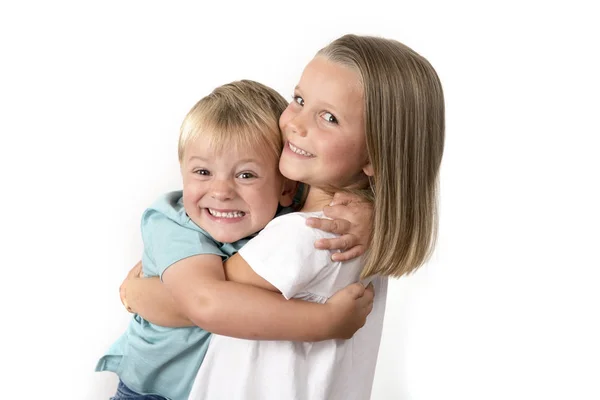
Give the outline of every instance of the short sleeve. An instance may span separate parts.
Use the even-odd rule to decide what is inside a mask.
[[[331,252],[327,250],[319,250],[314,248],[314,241],[324,236],[323,233],[307,226],[305,222],[306,218],[300,214],[295,213],[281,216],[274,219],[254,238],[250,241],[238,252],[255,272],[274,286],[288,299],[306,291],[311,284],[326,267],[331,264]]]
[[[223,257],[227,257],[219,248],[218,243],[202,232],[183,225],[157,210],[149,209],[143,214],[141,227],[145,253],[144,270],[145,275],[162,276],[165,270],[174,263],[189,257],[202,254],[213,254]]]

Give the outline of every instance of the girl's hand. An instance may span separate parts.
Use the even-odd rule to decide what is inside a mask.
[[[128,304],[126,295],[128,283],[130,283],[132,279],[137,279],[143,277],[142,267],[142,263],[140,260],[129,272],[119,288],[120,298],[122,303],[128,312],[132,313],[134,312]]]
[[[351,194],[338,192],[334,196],[330,206],[326,206],[323,211],[326,216],[333,219],[313,218],[307,219],[307,225],[325,231],[340,235],[339,237],[328,239],[320,239],[315,242],[315,247],[319,249],[343,250],[341,253],[334,253],[331,260],[338,261],[346,261],[360,256],[366,252],[372,229],[372,219],[373,207],[371,203],[366,201],[355,195]]]
[[[371,311],[373,307],[374,291],[373,285],[369,284],[366,289],[361,282],[347,286],[336,293],[324,304],[330,307],[331,322],[330,333],[327,338],[338,339],[349,339],[365,324],[367,316]]]

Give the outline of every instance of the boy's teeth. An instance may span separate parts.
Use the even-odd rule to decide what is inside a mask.
[[[241,211],[237,211],[227,212],[226,213],[217,211],[212,209],[208,208],[209,213],[214,216],[220,218],[237,218],[242,217],[246,214],[245,213]]]
[[[310,157],[314,156],[314,155],[303,150],[293,145],[292,143],[288,142],[289,146],[289,147],[294,153],[305,156]]]

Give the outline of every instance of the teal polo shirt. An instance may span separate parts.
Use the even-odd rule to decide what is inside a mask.
[[[187,399],[193,382],[206,353],[210,338],[210,333],[198,327],[171,328],[159,326],[143,319],[140,315],[134,314],[125,334],[120,337],[97,363],[96,371],[114,371],[129,388],[141,394],[158,394],[173,400]],[[142,259],[144,276],[160,276],[171,265],[188,257],[203,254],[216,254],[224,260],[238,251],[250,238],[246,238],[234,243],[221,243],[216,241],[205,231],[196,225],[187,215],[183,206],[181,190],[163,195],[143,214],[141,226],[144,248]]]

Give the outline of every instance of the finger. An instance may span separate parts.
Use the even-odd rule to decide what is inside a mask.
[[[310,226],[317,229],[328,232],[338,234],[343,234],[347,233],[350,229],[350,223],[345,220],[335,220],[315,218],[309,218],[306,223]]]
[[[345,192],[336,192],[334,195],[332,200],[330,204],[331,206],[336,205],[346,205],[353,201],[358,199],[358,197]]]
[[[358,298],[357,301],[359,301],[360,307],[360,308],[365,310],[367,314],[370,313],[373,307],[374,301],[373,297],[371,292],[365,290],[365,291],[362,297]]]
[[[306,219],[306,225],[317,229],[321,229],[322,223],[323,222],[328,220],[319,218],[314,217],[313,217]]]
[[[351,260],[358,257],[362,256],[365,252],[366,247],[363,245],[356,245],[347,250],[340,253],[334,253],[331,260],[341,262]]]
[[[134,277],[138,275],[141,268],[141,261],[140,261],[128,272],[127,277],[128,278]]]
[[[321,249],[340,250],[344,251],[354,246],[355,239],[354,241],[351,235],[344,235],[342,236],[325,239],[323,238],[315,241],[315,246],[317,249]]]
[[[127,311],[131,313],[132,311],[132,310],[129,306],[126,299],[125,289],[121,286],[119,289],[119,291],[120,299],[123,305],[126,309]]]
[[[322,209],[325,216],[334,220],[350,220],[354,214],[354,209],[345,205],[336,205],[332,206],[326,206]]]
[[[336,219],[332,220],[328,219],[321,219],[317,226],[309,225],[321,230],[340,235],[346,234],[350,231],[351,225],[349,221],[342,219]]]
[[[332,247],[332,249],[340,250],[344,252],[360,244],[357,237],[351,234],[344,234],[344,235],[329,239],[324,240],[329,240],[331,245],[336,245],[336,247]]]
[[[357,282],[347,286],[346,288],[341,290],[346,290],[351,296],[354,299],[362,299],[363,296],[365,291],[365,287],[359,282]]]

